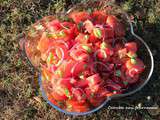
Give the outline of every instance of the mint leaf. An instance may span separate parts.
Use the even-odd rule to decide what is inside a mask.
[[[122,76],[121,75],[121,71],[119,70],[117,70],[115,75],[118,77]]]
[[[84,49],[89,53],[93,52],[92,51],[91,48],[85,45],[83,45],[82,48]]]
[[[100,28],[95,28],[94,27],[93,32],[95,36],[96,37],[100,39],[102,38],[102,32]]]
[[[123,81],[124,85],[128,85],[128,82],[124,81],[124,83]]]
[[[132,64],[136,64],[137,62],[135,58],[131,58],[131,62]]]

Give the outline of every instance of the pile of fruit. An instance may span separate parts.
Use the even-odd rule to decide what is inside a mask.
[[[28,56],[35,62],[32,63],[40,63],[42,75],[42,79],[43,87],[50,102],[64,110],[68,111],[77,112],[85,112],[97,107],[103,103],[107,98],[113,95],[122,93],[132,85],[137,83],[139,80],[140,74],[144,71],[145,67],[143,61],[138,58],[137,54],[138,47],[135,42],[124,42],[124,38],[126,34],[125,29],[123,25],[116,16],[106,14],[104,11],[96,10],[91,12],[85,11],[76,11],[72,12],[68,15],[67,19],[62,21],[58,19],[51,16],[43,18],[41,21],[33,25],[32,29],[28,33],[28,42],[26,45],[26,51]]]

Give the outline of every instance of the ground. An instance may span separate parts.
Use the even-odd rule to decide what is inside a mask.
[[[24,120],[22,119],[31,120],[85,120],[126,120],[145,120],[160,119],[160,108],[156,110],[108,110],[106,105],[103,109],[95,113],[88,116],[80,117],[67,116],[61,113],[52,108],[43,100],[39,91],[39,88],[36,82],[37,80],[37,75],[35,75],[33,69],[30,67],[25,59],[20,57],[20,53],[18,47],[18,43],[16,38],[18,34],[27,29],[27,27],[36,21],[44,16],[56,13],[63,10],[66,10],[70,4],[82,1],[80,0],[18,0],[0,0],[0,66],[0,120]],[[120,5],[129,13],[138,18],[135,19],[138,29],[137,33],[147,42],[151,49],[153,53],[155,61],[155,67],[154,72],[149,82],[142,90],[131,96],[113,101],[108,104],[111,106],[156,106],[160,106],[160,55],[159,57],[160,49],[160,0],[115,0]]]

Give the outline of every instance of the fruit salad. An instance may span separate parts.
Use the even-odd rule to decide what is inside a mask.
[[[71,112],[86,112],[101,105],[110,96],[123,93],[131,86],[135,84],[140,81],[140,74],[144,71],[145,67],[143,61],[139,58],[137,53],[138,49],[138,45],[134,42],[126,42],[128,41],[133,41],[125,39],[126,33],[125,28],[121,22],[116,16],[107,14],[104,10],[94,10],[89,12],[87,11],[74,11],[68,14],[67,18],[65,20],[61,20],[57,18],[51,16],[43,18],[41,21],[33,25],[32,29],[28,33],[28,39],[30,40],[26,46],[26,51],[28,56],[33,60],[35,64],[40,64],[42,81],[43,87],[46,93],[48,100],[53,104],[64,110]],[[35,41],[33,45],[31,41]]]

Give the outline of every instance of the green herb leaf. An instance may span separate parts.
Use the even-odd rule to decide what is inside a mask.
[[[47,62],[49,62],[50,63],[53,58],[53,54],[54,53],[50,52],[48,58],[47,57]]]
[[[131,62],[132,64],[136,64],[137,62],[135,58],[131,58]]]
[[[121,75],[121,71],[119,70],[117,70],[115,75],[118,77],[122,76]]]
[[[132,58],[136,58],[137,56],[137,54],[135,52],[134,54],[131,52],[129,52],[127,53],[128,57]]]
[[[102,42],[100,46],[101,49],[103,49],[107,48],[107,43],[106,42]]]
[[[68,89],[66,87],[65,92],[66,96],[70,99],[73,97],[69,95],[71,94],[70,93]]]
[[[56,73],[55,74],[59,75],[62,79],[63,75],[62,71],[58,70],[54,72]]]
[[[82,48],[84,49],[89,53],[93,52],[92,51],[91,48],[85,45],[83,45]]]
[[[88,65],[86,64],[84,64],[84,69],[86,69]]]
[[[95,36],[96,37],[100,39],[102,38],[102,32],[100,28],[95,28],[94,27],[93,32]]]
[[[91,95],[91,99],[92,98],[96,95],[93,93],[89,94]]]
[[[128,85],[128,82],[124,81],[124,83],[123,81],[124,85]]]
[[[88,37],[90,36],[86,35],[83,37],[87,40],[90,38]]]
[[[63,30],[59,32],[58,37],[63,37],[63,39],[66,35],[64,31]]]
[[[81,29],[83,26],[83,22],[80,22],[77,26],[79,31],[80,29],[81,31]]]

